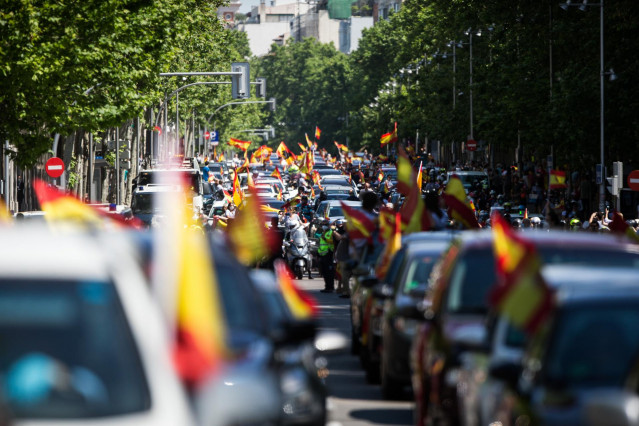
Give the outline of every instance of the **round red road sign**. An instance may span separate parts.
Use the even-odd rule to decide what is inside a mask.
[[[477,144],[475,140],[470,139],[468,140],[467,141],[467,145],[466,143],[467,150],[471,151],[475,151],[477,148]]]
[[[211,139],[210,138],[210,133],[211,132],[208,131],[204,132],[204,138],[207,140]]]
[[[45,167],[46,173],[52,178],[57,178],[61,176],[64,172],[65,168],[63,160],[57,157],[52,157],[46,162]]]
[[[631,190],[635,191],[639,191],[639,170],[633,170],[628,176],[628,186]]]

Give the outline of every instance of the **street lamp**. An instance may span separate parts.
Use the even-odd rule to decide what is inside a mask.
[[[581,11],[585,11],[587,6],[598,6],[600,9],[600,151],[601,173],[601,178],[599,192],[599,211],[604,211],[605,207],[605,178],[604,155],[604,79],[605,75],[610,75],[610,80],[616,80],[616,75],[612,69],[608,73],[604,69],[604,0],[602,0],[598,3],[588,3],[588,0],[583,0],[582,4],[573,4],[571,0],[567,0],[559,6],[566,11],[571,6],[578,6]]]

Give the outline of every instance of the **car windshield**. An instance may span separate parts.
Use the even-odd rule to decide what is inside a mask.
[[[439,255],[434,253],[432,254],[426,254],[416,258],[411,259],[406,276],[401,288],[402,293],[415,295],[420,294],[424,294],[427,288],[428,278]]]
[[[153,172],[144,171],[139,174],[137,182],[138,185],[159,184],[163,183],[161,177],[173,175],[172,179],[182,179],[190,183],[191,189],[197,193],[199,190],[201,179],[201,175],[198,171],[180,170],[169,170],[161,171],[157,170]]]
[[[492,247],[483,247],[465,251],[454,265],[450,278],[446,306],[446,310],[451,313],[470,313],[485,314],[488,309],[488,294],[495,281],[495,262]],[[607,253],[599,248],[584,247],[584,248],[541,245],[537,247],[544,264],[583,265],[609,267],[628,267],[639,268],[639,254],[620,250]]]
[[[134,213],[152,213],[154,205],[153,198],[151,193],[146,193],[142,194],[138,193],[139,194],[134,194],[132,198],[131,209]]]
[[[330,208],[329,212],[328,217],[333,217],[344,216],[342,207],[340,206],[334,206]]]
[[[340,177],[333,177],[329,178],[323,178],[322,181],[322,185],[337,185],[350,187],[350,183],[349,183],[348,179]]]
[[[12,412],[17,418],[78,419],[120,415],[148,410],[150,406],[150,394],[138,352],[117,293],[112,283],[91,281],[83,282],[5,280],[0,283],[0,384]]]
[[[639,347],[639,335],[636,331],[636,325],[639,321],[639,305],[623,302],[601,305],[582,305],[566,309],[556,320],[556,326],[546,355],[544,381],[553,387],[574,386],[621,386]]]
[[[211,187],[210,184],[211,183],[205,182],[203,184],[203,194],[206,195],[211,195],[212,193]]]

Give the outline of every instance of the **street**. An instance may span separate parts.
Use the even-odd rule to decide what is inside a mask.
[[[412,413],[413,405],[409,395],[405,401],[383,401],[379,385],[372,385],[367,383],[362,369],[359,362],[359,358],[350,354],[350,347],[344,354],[329,357],[329,376],[327,380],[329,395],[327,404],[329,413],[328,422],[329,426],[350,425],[412,425]],[[323,281],[320,276],[311,280],[305,279],[297,281],[300,287],[310,292],[316,299],[321,309],[320,320],[320,328],[341,331],[345,336],[350,336],[349,299],[339,298],[336,293],[328,294],[318,292],[323,288]]]

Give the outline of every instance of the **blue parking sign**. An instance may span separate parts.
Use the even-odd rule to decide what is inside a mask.
[[[216,131],[211,131],[210,134],[210,138],[211,142],[219,142],[219,133]]]

